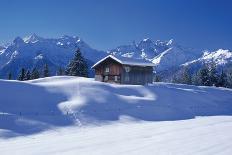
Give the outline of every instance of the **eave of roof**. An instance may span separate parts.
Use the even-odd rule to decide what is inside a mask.
[[[123,65],[138,66],[149,66],[154,67],[155,65],[155,64],[148,62],[132,62],[134,61],[131,62],[123,61],[119,59],[112,55],[109,55],[100,60],[91,67],[92,68],[94,68],[98,65],[104,61],[109,58],[111,58],[119,63]],[[129,57],[128,59],[130,59]]]

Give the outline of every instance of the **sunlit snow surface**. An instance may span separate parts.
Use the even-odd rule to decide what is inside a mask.
[[[71,77],[53,77],[24,82],[0,80],[0,150],[1,154],[91,154],[158,154],[232,154],[232,93],[231,89],[219,88],[201,87],[160,83],[147,86],[139,86],[119,85],[96,82],[92,79]]]

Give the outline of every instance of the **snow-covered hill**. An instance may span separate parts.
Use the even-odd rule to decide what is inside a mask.
[[[62,76],[64,77],[53,77],[24,82],[0,80],[0,150],[2,155],[9,154],[180,154],[222,154],[231,154],[232,122],[232,90],[224,88],[202,87],[162,83],[157,83],[149,86],[129,85],[120,85],[97,82],[92,79]]]
[[[49,128],[51,126],[62,126],[75,124],[82,125],[97,122],[101,122],[116,121],[125,116],[140,120],[149,121],[160,121],[189,119],[198,116],[223,115],[232,115],[232,91],[228,89],[179,85],[160,83],[148,86],[116,85],[93,81],[93,79],[70,77],[54,77],[35,80],[27,82],[8,81],[0,80],[0,112],[4,114],[7,120],[0,123],[0,128],[15,132],[27,134],[27,132],[37,132],[41,130]],[[17,119],[21,115],[23,119]]]

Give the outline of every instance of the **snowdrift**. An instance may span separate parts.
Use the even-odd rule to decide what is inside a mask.
[[[178,84],[158,83],[147,86],[133,85],[120,85],[97,82],[92,79],[75,77],[61,76],[63,77],[51,77],[25,82],[0,80],[0,128],[1,132],[0,137],[7,137],[25,134],[32,134],[57,126],[64,126],[77,125],[81,126],[90,125],[97,125],[117,121],[126,118],[135,121],[166,121],[190,119],[201,116],[232,115],[232,90],[224,88],[202,87],[183,85]]]

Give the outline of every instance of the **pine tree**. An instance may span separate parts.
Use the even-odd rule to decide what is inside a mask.
[[[175,72],[172,73],[171,82],[174,83],[182,83],[182,74],[183,70],[179,70],[181,71],[178,71],[174,73]]]
[[[190,84],[192,84],[192,78],[190,74],[189,69],[186,67],[183,68],[179,71],[174,74],[172,78],[172,82],[175,83]]]
[[[209,71],[207,67],[205,66],[204,66],[198,71],[197,76],[198,80],[199,78],[199,84],[202,85],[206,86],[210,86]]]
[[[174,83],[180,83],[180,81],[177,75],[178,74],[174,74],[172,77],[171,82]]]
[[[154,82],[161,82],[161,79],[159,75],[155,74],[154,78]]]
[[[18,80],[23,81],[24,81],[26,76],[25,70],[26,69],[22,68],[18,77]]]
[[[49,77],[49,69],[47,64],[44,65],[43,76],[45,77]]]
[[[66,75],[74,76],[78,76],[87,77],[88,75],[88,68],[86,60],[84,58],[81,53],[80,49],[76,49],[78,50],[75,53],[75,55],[73,59],[71,60],[66,69],[65,72]]]
[[[31,79],[38,79],[40,76],[39,71],[35,68],[33,68],[31,75]]]
[[[184,84],[192,84],[192,80],[191,76],[189,72],[189,70],[186,66],[183,70],[180,78],[181,78],[180,82]]]
[[[232,88],[232,68],[229,72],[228,70],[227,77],[227,87]]]
[[[224,72],[223,69],[218,79],[217,85],[215,86],[222,87],[227,87],[228,86],[227,81],[227,76]]]
[[[27,70],[25,78],[25,80],[30,80],[31,78],[31,74],[29,70]]]
[[[8,75],[8,80],[11,80],[12,79],[12,75],[11,71]]]
[[[200,80],[198,75],[199,71],[195,73],[194,73],[191,80],[193,85],[198,85],[196,86],[201,85]]]
[[[58,77],[59,76],[64,75],[64,71],[62,67],[59,67],[59,68],[57,72]]]
[[[209,85],[212,86],[216,86],[217,85],[219,76],[216,69],[216,64],[212,62],[212,64],[211,62],[208,66],[209,74]]]

